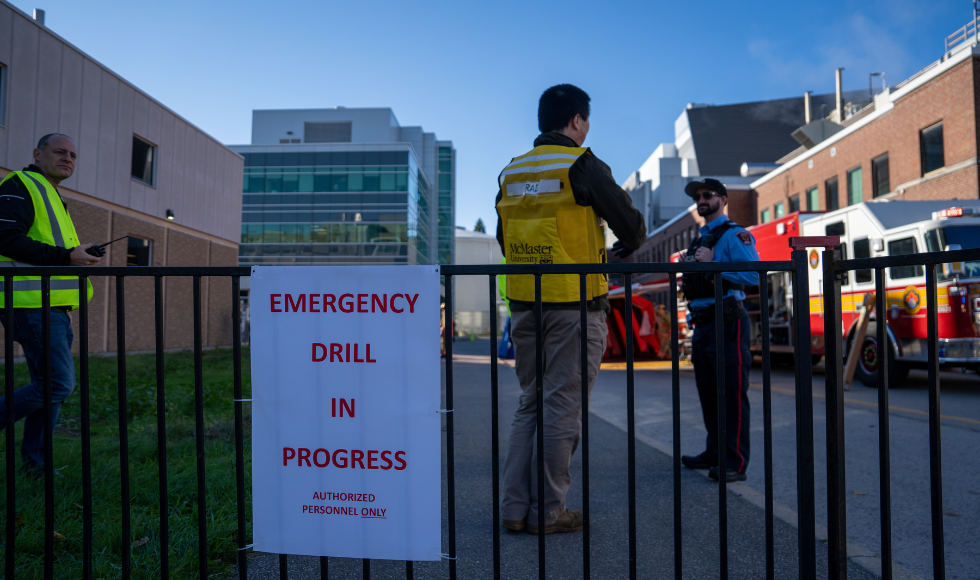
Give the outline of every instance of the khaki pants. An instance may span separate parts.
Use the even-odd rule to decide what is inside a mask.
[[[565,510],[565,496],[571,484],[570,463],[581,437],[581,407],[580,310],[545,310],[543,314],[543,371],[544,421],[545,525],[552,525]],[[523,520],[526,516],[533,526],[537,521],[537,461],[534,455],[536,419],[535,313],[531,312],[513,312],[512,321],[512,340],[515,348],[516,372],[523,391],[511,428],[508,450],[504,466],[502,518],[508,520]],[[588,345],[589,393],[594,384],[607,343],[606,313],[589,311],[588,316]]]

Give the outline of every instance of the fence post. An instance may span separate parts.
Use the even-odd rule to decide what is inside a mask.
[[[808,273],[808,260],[805,248],[809,245],[823,245],[807,243],[814,238],[789,238],[792,249],[793,274],[791,278],[793,298],[793,345],[796,350],[795,368],[796,372],[797,468],[799,523],[799,579],[804,580],[815,580],[816,574],[814,471],[813,422],[810,315]]]
[[[842,253],[839,246],[832,248],[825,248],[823,252],[824,336],[825,343],[826,411],[828,510],[829,577],[833,580],[845,578],[847,573],[846,556],[846,519],[845,470],[842,341],[841,273],[837,270]]]

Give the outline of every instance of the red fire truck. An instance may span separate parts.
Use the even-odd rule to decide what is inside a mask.
[[[944,201],[871,201],[828,212],[796,212],[767,223],[748,228],[755,238],[762,261],[790,260],[789,237],[840,235],[844,259],[980,248],[980,200]],[[980,370],[980,261],[942,265],[938,286],[939,353],[942,366]],[[900,384],[911,368],[924,367],[927,361],[926,295],[924,266],[886,268],[887,310],[884,316],[887,325],[889,384]],[[776,272],[768,275],[770,335],[770,353],[789,357],[795,352],[792,334],[792,290],[789,273]],[[842,281],[842,323],[845,357],[851,350],[865,295],[875,293],[874,272],[870,270],[849,271]],[[809,249],[809,285],[812,361],[815,365],[824,355],[824,331],[821,250]],[[859,351],[856,379],[875,387],[880,359],[875,330],[883,315],[874,311]],[[748,294],[745,305],[753,321],[752,350],[761,353],[762,343],[758,295]],[[633,291],[639,295],[649,292],[662,293],[667,279],[654,279],[636,286]],[[610,326],[610,339],[621,340],[617,327]],[[619,290],[610,293],[614,305],[618,305]]]

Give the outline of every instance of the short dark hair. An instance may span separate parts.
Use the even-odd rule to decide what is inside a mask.
[[[70,139],[74,144],[74,140],[69,136],[64,134],[58,133],[52,133],[42,136],[37,144],[37,149],[42,150],[46,148],[48,141],[54,138],[59,137],[64,137]]]
[[[539,101],[538,116],[539,129],[542,133],[552,131],[559,131],[567,127],[577,114],[584,120],[588,120],[590,113],[590,97],[585,91],[571,84],[560,84],[548,88],[541,96]]]

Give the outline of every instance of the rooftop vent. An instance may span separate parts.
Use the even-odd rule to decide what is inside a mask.
[[[809,149],[815,146],[843,129],[841,125],[825,119],[819,119],[803,126],[797,129],[792,133],[792,137],[803,146]]]

